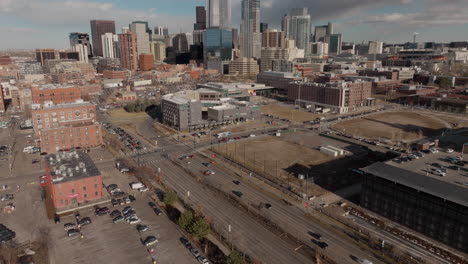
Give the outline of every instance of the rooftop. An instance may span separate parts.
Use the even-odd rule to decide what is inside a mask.
[[[448,157],[454,157],[461,156],[465,161],[468,157],[468,154],[450,153],[438,152],[440,153],[427,154],[423,157],[415,160],[404,163],[397,163],[392,161],[375,163],[362,169],[365,172],[412,188],[468,207],[468,165],[464,166],[464,170],[453,170],[446,167],[453,166],[453,164],[443,161]],[[433,169],[438,169],[430,164],[436,163],[447,168],[446,176],[438,176],[432,173]]]
[[[46,156],[45,160],[50,170],[50,174],[52,179],[52,184],[57,184],[66,182],[70,181],[74,181],[85,178],[101,175],[98,169],[88,154],[78,151],[73,151],[71,152],[65,152]]]
[[[70,107],[90,106],[94,106],[90,102],[86,102],[81,99],[79,99],[74,102],[70,103],[52,104],[45,104],[43,105],[43,109],[58,109]]]

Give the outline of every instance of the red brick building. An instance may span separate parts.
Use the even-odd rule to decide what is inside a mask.
[[[89,120],[95,123],[96,119],[96,106],[88,102],[83,102],[82,100],[78,100],[74,103],[72,103],[45,105],[39,109],[33,110],[32,115],[33,124],[36,134],[38,134],[41,129],[57,128],[67,122],[76,121],[84,121]]]
[[[65,103],[69,102],[73,102],[81,98],[80,88],[76,87],[69,87],[65,86],[63,87],[50,85],[48,86],[41,86],[43,87],[33,86],[32,89],[32,103],[41,104],[47,101],[51,101],[55,104]]]
[[[154,67],[154,56],[151,54],[140,54],[139,57],[139,70],[142,71],[149,71],[153,69]]]
[[[117,99],[121,101],[134,101],[138,99],[136,92],[130,91],[122,91],[117,94]]]
[[[288,100],[301,103],[301,104],[310,105],[316,108],[328,108],[332,111],[335,111],[341,113],[352,111],[360,107],[368,105],[371,96],[372,84],[371,82],[356,81],[352,82],[345,82],[336,82],[324,84],[316,83],[306,83],[302,82],[290,83],[288,86]]]
[[[6,56],[0,56],[0,65],[8,65],[13,64],[13,62],[11,58],[12,57]]]
[[[55,209],[65,209],[85,205],[91,202],[99,200],[103,197],[103,187],[101,174],[88,154],[76,151],[74,152],[67,152],[56,154],[46,156],[44,165],[46,178],[45,179],[48,196],[52,199]]]
[[[108,70],[103,72],[103,78],[108,79],[126,79],[128,76],[128,72],[123,70]]]
[[[62,126],[57,128],[42,129],[40,133],[40,146],[42,152],[51,153],[55,153],[60,150],[79,148],[84,149],[102,146],[103,145],[102,132],[102,127],[100,124],[89,121],[77,121],[75,122],[69,122]]]
[[[135,34],[131,32],[126,32],[128,33],[118,34],[118,36],[120,47],[120,59],[121,67],[125,68],[132,71],[136,70],[138,66],[138,60],[137,62],[138,57],[136,47],[136,36]]]

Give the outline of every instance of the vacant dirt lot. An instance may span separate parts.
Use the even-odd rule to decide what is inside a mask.
[[[243,165],[243,166],[273,179],[279,179],[285,181],[289,180],[287,175],[301,173],[307,167],[324,163],[333,159],[317,150],[310,149],[290,142],[285,141],[277,137],[270,136],[245,140],[228,144],[217,145],[214,150],[222,155]],[[290,180],[294,180],[295,177],[291,177]]]
[[[118,123],[133,123],[146,120],[148,116],[145,112],[135,113],[129,113],[127,112],[123,109],[114,109],[108,111],[109,116],[112,121]]]
[[[288,119],[293,122],[299,122],[310,121],[315,119],[321,116],[307,112],[298,110],[289,107],[276,104],[269,104],[271,105],[266,105],[261,108],[262,113],[267,114],[269,114],[280,118],[284,118]]]
[[[412,141],[420,139],[427,136],[432,136],[442,132],[447,127],[443,122],[424,114],[413,112],[391,112],[389,113],[383,113],[341,122],[335,125],[334,128],[348,134],[361,137],[387,139],[393,141]]]

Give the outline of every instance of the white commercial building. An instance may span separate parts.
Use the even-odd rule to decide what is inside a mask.
[[[207,22],[207,28],[214,28],[231,29],[231,0],[207,0],[207,12],[206,16]]]
[[[149,35],[147,32],[147,24],[138,22],[133,22],[130,26],[130,31],[136,35],[137,53],[138,55],[143,54],[147,54],[151,53],[150,49],[149,40]]]

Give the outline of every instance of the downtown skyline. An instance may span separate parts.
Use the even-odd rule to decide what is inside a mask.
[[[313,26],[325,24],[329,21],[334,23],[336,30],[343,33],[343,40],[357,43],[376,40],[392,43],[401,43],[412,40],[412,32],[419,32],[418,42],[428,41],[445,42],[466,40],[468,33],[468,19],[463,13],[468,10],[468,3],[461,0],[438,1],[432,0],[354,0],[343,2],[342,0],[316,1],[292,0],[285,4],[279,0],[261,0],[261,21],[269,24],[270,28],[281,28],[281,19],[291,8],[308,7]],[[174,2],[141,0],[130,3],[120,0],[69,1],[44,0],[0,0],[0,33],[3,37],[0,43],[0,49],[31,49],[37,47],[46,48],[67,48],[69,32],[89,32],[89,20],[98,19],[116,20],[116,31],[120,32],[121,26],[127,26],[132,21],[141,20],[148,21],[151,28],[158,26],[167,26],[171,33],[192,32],[195,19],[195,7],[205,5],[205,1],[178,0]],[[240,0],[232,0],[232,27],[239,29],[241,21]]]

